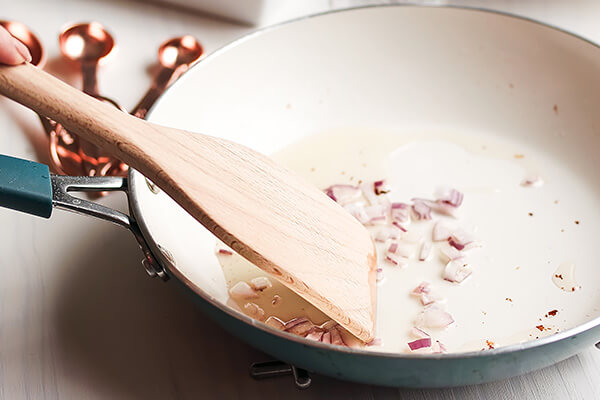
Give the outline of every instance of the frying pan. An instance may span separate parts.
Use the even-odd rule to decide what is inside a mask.
[[[596,151],[600,146],[600,49],[594,44],[556,28],[514,16],[473,9],[441,7],[387,6],[352,9],[309,17],[262,30],[235,41],[202,60],[165,93],[148,116],[152,122],[224,137],[271,155],[309,135],[343,127],[390,130],[419,130],[433,126],[445,129],[449,135],[458,130],[508,138],[545,151],[554,160],[567,166],[595,194],[600,192],[594,173],[600,166]],[[47,217],[53,207],[95,216],[131,230],[145,255],[145,271],[181,287],[202,309],[232,333],[267,354],[308,370],[346,380],[389,386],[420,387],[445,387],[480,383],[518,375],[556,363],[597,342],[600,336],[598,312],[598,272],[593,263],[578,265],[587,285],[581,294],[564,301],[589,313],[587,318],[553,335],[487,350],[440,354],[408,354],[349,348],[317,343],[271,328],[228,306],[226,285],[214,253],[215,240],[212,235],[135,170],[127,178],[51,176],[43,165],[3,157],[0,162],[0,183],[3,205]],[[127,215],[70,195],[70,191],[112,191],[127,192],[131,214]],[[39,191],[40,185],[49,179],[54,183],[52,192]],[[507,326],[512,323],[510,313],[500,317]],[[15,176],[22,185],[14,191]],[[594,250],[574,248],[579,254]],[[599,205],[595,198],[584,206]]]

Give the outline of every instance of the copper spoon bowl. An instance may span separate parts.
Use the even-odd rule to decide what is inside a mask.
[[[98,95],[97,78],[97,68],[100,61],[109,55],[115,47],[115,40],[101,24],[97,22],[76,24],[68,27],[63,30],[59,36],[59,45],[61,53],[64,57],[80,64],[83,76],[83,91],[91,95]]]
[[[197,39],[190,35],[173,38],[166,41],[161,44],[158,51],[158,59],[161,69],[155,77],[150,88],[131,113],[140,118],[144,118],[147,112],[168,86],[172,83],[184,72],[201,58],[204,52],[203,48]]]
[[[42,68],[45,63],[47,57],[40,41],[27,26],[19,22],[13,21],[0,21],[0,26],[4,27],[12,35],[28,47],[32,57],[31,64]]]

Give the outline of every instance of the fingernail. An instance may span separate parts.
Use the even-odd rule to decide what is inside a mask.
[[[16,49],[19,54],[23,59],[23,61],[30,62],[31,62],[32,58],[32,57],[28,49],[22,42],[15,38],[13,38],[13,41]]]

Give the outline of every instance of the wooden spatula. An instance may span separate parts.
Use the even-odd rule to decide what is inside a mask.
[[[373,339],[376,297],[375,280],[376,253],[370,235],[362,225],[320,191],[267,157],[241,145],[219,138],[155,125],[126,114],[79,91],[31,65],[26,64],[18,66],[0,66],[0,93],[61,124],[125,162],[149,178],[216,236],[238,253],[273,276],[364,341]]]

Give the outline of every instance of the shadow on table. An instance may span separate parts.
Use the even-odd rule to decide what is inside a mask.
[[[289,377],[263,381],[252,381],[247,372],[249,363],[270,358],[232,337],[201,313],[175,286],[147,277],[140,264],[141,255],[133,239],[127,232],[116,228],[89,233],[97,239],[81,241],[89,247],[82,247],[73,242],[73,252],[66,261],[69,274],[64,279],[56,307],[57,331],[57,357],[70,380],[100,398],[132,398],[155,399],[178,398],[245,398],[327,398],[331,399],[376,398],[408,398],[431,399],[454,398],[501,398],[503,393],[510,398],[544,394],[553,399],[556,393],[544,393],[545,381],[544,371],[532,374],[526,378],[518,378],[490,384],[445,390],[400,390],[341,382],[321,376],[315,376],[313,386],[306,391],[297,391]],[[554,375],[573,381],[578,370],[567,364],[580,362],[574,358],[553,367],[561,370]]]

